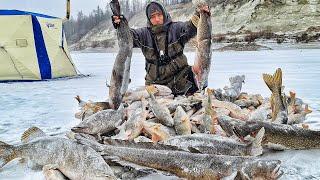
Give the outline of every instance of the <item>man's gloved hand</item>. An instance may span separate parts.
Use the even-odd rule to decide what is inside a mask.
[[[121,21],[127,22],[126,18],[122,15],[118,16],[113,15],[111,16],[112,22],[112,23],[115,29],[117,29],[119,26]]]

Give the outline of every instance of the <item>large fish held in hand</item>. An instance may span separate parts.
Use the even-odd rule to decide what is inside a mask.
[[[132,55],[133,41],[129,26],[127,21],[123,18],[122,18],[119,25],[117,29],[117,33],[119,49],[118,53],[116,57],[112,71],[112,74],[110,84],[109,92],[110,104],[113,109],[118,109],[122,101],[122,99],[128,87],[129,81],[129,76],[131,59]],[[112,0],[110,3],[111,10],[115,16],[120,16],[120,5],[118,0]]]
[[[280,68],[278,68],[274,74],[273,76],[268,74],[263,74],[263,78],[265,82],[271,91],[272,93],[270,100],[272,113],[272,121],[276,123],[285,124],[287,123],[288,119],[288,114],[286,98],[283,94],[282,91],[282,72]]]
[[[211,16],[210,12],[207,12],[202,10],[198,10],[200,15],[200,18],[198,22],[197,28],[197,32],[196,43],[197,41],[196,50],[196,57],[192,70],[195,76],[195,79],[197,83],[197,85],[200,91],[207,86],[208,82],[208,77],[210,70],[212,53],[211,42],[212,29]],[[201,0],[194,0],[193,3],[197,6],[197,10],[198,9],[208,4],[205,1]]]
[[[46,169],[54,169],[58,170],[69,179],[75,179],[79,180],[92,179],[98,180],[116,179],[111,168],[97,152],[88,146],[84,146],[68,139],[47,136],[43,131],[36,127],[32,127],[25,131],[21,139],[23,144],[16,146],[10,145],[0,141],[0,168],[15,158],[26,158],[33,164],[39,166],[45,166]]]

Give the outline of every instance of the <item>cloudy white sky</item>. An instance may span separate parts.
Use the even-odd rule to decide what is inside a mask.
[[[66,0],[0,0],[0,9],[15,9],[35,12],[39,13],[43,13],[49,15],[60,17],[64,17],[65,15],[65,6]],[[97,8],[98,5],[104,9],[108,4],[111,0],[70,0],[71,2],[71,15],[75,17],[76,17],[78,11],[82,10],[85,14],[89,14],[92,10]]]

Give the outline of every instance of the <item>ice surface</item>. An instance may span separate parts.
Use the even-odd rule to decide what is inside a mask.
[[[74,119],[74,114],[77,110],[78,106],[76,101],[72,98],[78,94],[85,100],[101,101],[107,99],[108,94],[108,90],[105,84],[106,78],[109,80],[116,53],[73,53],[72,56],[77,67],[81,73],[91,75],[88,77],[82,78],[36,82],[8,83],[0,83],[0,140],[13,144],[19,143],[21,134],[31,126],[37,126],[44,130],[48,134],[61,136],[80,120]],[[281,50],[246,52],[213,52],[213,61],[209,78],[209,87],[218,88],[222,88],[229,83],[228,78],[231,76],[245,74],[246,80],[242,90],[251,93],[257,93],[261,94],[265,97],[270,96],[270,91],[264,83],[262,79],[262,73],[273,73],[277,67],[282,68],[283,74],[283,83],[287,95],[289,90],[293,90],[297,93],[297,97],[301,98],[310,105],[313,113],[308,115],[307,122],[311,123],[312,129],[320,129],[320,60],[319,62],[320,53],[319,49],[299,49],[295,50]],[[309,150],[305,151],[288,151],[271,154],[267,156],[273,159],[282,159],[286,174],[281,179],[320,179],[320,150]],[[41,172],[31,170],[24,165],[15,160],[4,167],[0,172],[0,179],[44,179]],[[144,85],[145,66],[142,54],[134,53],[132,59],[131,76],[132,82],[131,87]],[[194,53],[186,53],[190,64],[193,64]]]

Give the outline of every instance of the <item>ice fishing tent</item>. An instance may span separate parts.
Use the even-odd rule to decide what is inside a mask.
[[[0,81],[23,80],[41,80],[62,77],[73,76],[77,74],[76,69],[71,59],[63,29],[62,19],[46,15],[18,10],[0,10],[0,22],[1,26],[0,31]]]

